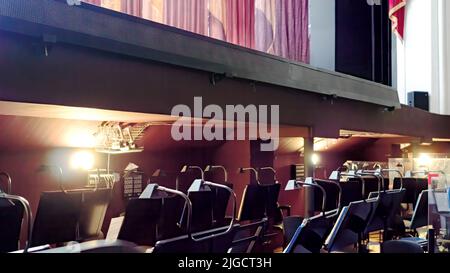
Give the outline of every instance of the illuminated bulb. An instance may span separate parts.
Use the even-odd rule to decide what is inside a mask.
[[[311,161],[313,165],[318,165],[320,162],[320,158],[318,154],[313,154],[311,157]]]
[[[74,154],[71,159],[71,166],[73,169],[90,170],[93,168],[94,164],[94,155],[90,152],[85,151],[81,151]]]
[[[79,148],[91,148],[95,147],[95,143],[96,141],[94,136],[89,132],[79,131],[75,131],[77,132],[71,132],[69,135],[69,139],[68,139],[70,147]]]
[[[421,154],[419,158],[418,157],[418,162],[420,166],[424,166],[428,167],[431,163],[432,159],[431,158],[428,154]]]

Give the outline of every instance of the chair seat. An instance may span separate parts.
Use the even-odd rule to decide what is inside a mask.
[[[384,242],[381,246],[381,253],[397,253],[401,254],[414,253],[424,253],[424,250],[422,246],[414,241],[415,240],[409,240],[409,238],[405,238],[406,240],[390,241]]]
[[[427,246],[428,244],[428,240],[417,237],[407,237],[399,239],[402,241],[406,241],[415,243],[421,246]]]

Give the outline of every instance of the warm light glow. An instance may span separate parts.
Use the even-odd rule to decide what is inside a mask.
[[[320,158],[318,154],[313,154],[311,157],[311,161],[313,165],[318,165],[320,162]]]
[[[411,144],[409,143],[402,143],[404,144],[400,144],[400,149],[403,150],[411,146]]]
[[[419,166],[424,167],[429,167],[431,164],[432,159],[431,159],[430,155],[426,154],[421,154],[418,159]]]
[[[432,141],[435,142],[450,142],[450,139],[442,138],[433,138]]]
[[[433,144],[431,143],[424,142],[419,145],[423,146],[430,146]]]
[[[70,147],[79,148],[91,148],[95,147],[96,141],[96,140],[92,132],[84,131],[78,131],[74,132],[70,132],[69,137],[68,135],[69,141],[68,139]]]
[[[317,152],[322,152],[327,150],[335,145],[339,142],[337,139],[336,139],[317,138],[315,140],[314,147],[314,151]]]
[[[70,164],[73,169],[89,170],[93,168],[94,164],[94,157],[93,153],[85,151],[81,151],[76,153],[71,157],[71,161]]]

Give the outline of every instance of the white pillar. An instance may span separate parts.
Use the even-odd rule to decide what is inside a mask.
[[[439,22],[438,31],[439,35],[438,40],[438,61],[439,92],[440,101],[439,102],[440,114],[450,115],[450,91],[449,87],[450,73],[450,34],[448,33],[450,30],[450,19],[447,17],[450,16],[450,3],[448,3],[448,0],[438,0],[438,24]]]
[[[403,43],[397,40],[397,87],[401,103],[407,104],[407,93],[414,91],[427,91],[430,95],[430,111],[439,114],[450,114],[450,92],[449,88],[450,48],[450,18],[450,3],[446,0],[408,0],[406,8],[405,35]]]

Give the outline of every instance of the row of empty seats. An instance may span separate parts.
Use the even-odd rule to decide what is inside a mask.
[[[127,204],[122,225],[115,241],[105,241],[101,231],[113,189],[109,187],[71,191],[42,192],[34,221],[28,220],[29,230],[26,246],[22,252],[141,252],[164,253],[235,253],[272,252],[279,246],[286,253],[365,252],[370,232],[383,232],[383,242],[391,239],[393,233],[397,236],[405,235],[406,230],[413,231],[428,224],[427,212],[429,202],[421,191],[427,185],[426,181],[413,178],[396,178],[391,187],[381,172],[361,171],[357,173],[334,173],[328,181],[311,178],[304,182],[292,180],[287,183],[286,190],[295,190],[304,187],[313,188],[315,214],[308,217],[292,216],[288,205],[281,206],[278,200],[282,185],[276,181],[275,169],[271,168],[259,169],[274,172],[274,181],[260,182],[257,168],[241,168],[240,172],[252,172],[255,176],[255,183],[249,183],[243,192],[239,210],[231,182],[214,183],[205,181],[203,169],[193,166],[186,166],[182,171],[200,169],[201,178],[195,180],[187,193],[150,183],[140,198],[130,200]],[[31,214],[28,204],[14,198],[4,191],[0,197],[0,234],[0,252],[17,251],[24,212]],[[402,203],[417,203],[414,214],[408,225],[402,226],[403,220],[400,211]],[[231,215],[227,215],[229,204],[233,207]],[[277,245],[281,234],[281,245]],[[344,183],[341,177],[348,177]]]

